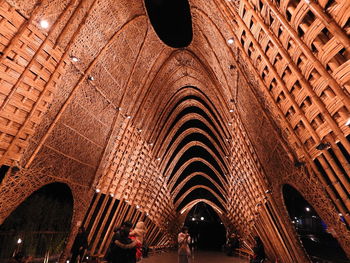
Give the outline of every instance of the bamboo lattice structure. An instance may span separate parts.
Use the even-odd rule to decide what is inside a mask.
[[[126,220],[145,222],[147,228],[146,243],[158,248],[174,245],[176,233],[190,211],[197,203],[204,202],[213,207],[229,231],[237,231],[249,244],[257,233],[262,239],[270,259],[285,262],[309,262],[308,257],[301,244],[289,217],[282,193],[283,185],[288,184],[296,188],[315,209],[349,257],[350,255],[350,40],[350,2],[346,0],[189,0],[192,18],[193,40],[187,48],[175,49],[163,44],[150,22],[143,1],[82,0],[40,1],[0,0],[0,165],[9,166],[8,172],[0,177],[0,224],[32,193],[49,183],[62,182],[70,186],[74,199],[74,213],[66,250],[60,260],[64,263],[80,224],[89,230],[89,253],[101,256],[105,254],[112,238],[114,228]]]

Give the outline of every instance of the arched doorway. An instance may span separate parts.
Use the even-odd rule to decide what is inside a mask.
[[[52,183],[41,188],[28,197],[25,201],[16,208],[4,222],[0,227],[0,262],[6,262],[6,259],[12,257],[15,253],[20,253],[26,256],[31,256],[34,258],[51,258],[58,257],[65,247],[66,238],[70,230],[73,208],[73,197],[71,191],[68,186],[62,183]]]
[[[320,262],[324,260],[328,262],[348,262],[346,255],[336,239],[330,234],[327,226],[314,209],[295,188],[287,184],[283,185],[283,197],[292,223],[303,246],[313,262]],[[339,220],[342,220],[341,215]]]
[[[190,210],[187,216],[185,221],[185,225],[189,227],[189,231],[192,239],[194,243],[194,247],[198,249],[209,250],[221,250],[226,241],[226,232],[225,227],[222,222],[218,215],[211,206],[203,202],[199,202]]]

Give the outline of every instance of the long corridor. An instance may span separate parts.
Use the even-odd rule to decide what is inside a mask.
[[[250,262],[246,259],[235,257],[229,257],[224,254],[225,253],[218,252],[214,252],[198,251],[193,254],[193,257],[191,263],[213,263],[217,262],[224,263],[245,263]],[[158,254],[152,255],[142,261],[144,263],[177,263],[177,255],[176,251],[172,251],[170,252],[166,252]]]

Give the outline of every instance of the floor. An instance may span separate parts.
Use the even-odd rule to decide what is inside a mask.
[[[229,257],[224,254],[225,253],[219,252],[209,252],[202,251],[198,252],[194,252],[192,260],[190,263],[243,263],[247,263],[250,262],[246,259],[234,257]],[[143,258],[142,263],[177,263],[177,255],[176,251],[172,251],[170,252],[165,252],[157,254],[151,255],[147,258]]]

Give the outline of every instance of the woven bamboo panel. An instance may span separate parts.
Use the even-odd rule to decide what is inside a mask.
[[[159,172],[156,163],[150,152],[149,146],[140,136],[140,130],[136,129],[129,123],[129,119],[125,118],[123,124],[121,124],[115,145],[105,169],[96,187],[103,193],[108,194],[112,194],[116,199],[127,200],[128,203],[137,206],[144,211],[150,214],[151,219],[160,214],[163,215],[155,221],[157,224],[170,214],[165,209],[171,207],[170,193],[166,187],[163,176]]]
[[[28,25],[18,38],[12,44],[11,40],[17,33],[21,25],[25,20],[17,11],[9,7],[6,3],[0,7],[0,22],[6,30],[2,30],[0,36],[0,51],[4,51],[7,47],[6,57],[1,57],[0,72],[0,83],[1,87],[0,94],[0,153],[1,163],[11,165],[20,160],[23,152],[28,144],[28,140],[33,134],[52,101],[52,94],[58,80],[63,72],[55,71],[59,61],[62,56],[63,52],[59,47],[54,48],[52,42],[42,45],[46,37],[40,30],[32,25]]]
[[[341,198],[341,202],[336,198],[332,198],[339,213],[349,214],[348,193],[350,168],[346,158],[350,150],[349,141],[346,137],[350,134],[348,123],[350,117],[349,84],[350,64],[348,28],[349,14],[347,1],[326,1],[319,3],[313,1],[309,4],[305,1],[283,1],[276,7],[269,1],[251,2],[244,0],[240,2],[237,18],[236,36],[243,51],[255,68],[250,70],[255,71],[264,84],[262,91],[274,105],[274,116],[278,119],[283,131],[300,159],[308,159],[311,167],[327,187],[326,181],[330,180],[333,184],[328,186],[329,193],[332,197],[336,192]],[[317,158],[323,168],[319,170],[311,161]],[[328,145],[328,148],[319,148],[319,145]],[[262,18],[259,13],[265,13]]]
[[[240,14],[243,23],[250,26],[251,36],[243,26],[236,31],[245,50],[257,67],[259,73],[269,88],[272,96],[287,118],[291,120],[291,126],[300,137],[302,142],[312,155],[318,154],[314,149],[317,144],[315,136],[321,139],[331,132],[330,126],[325,124],[325,114],[329,114],[334,119],[339,128],[349,133],[349,129],[344,125],[348,119],[349,109],[346,102],[349,98],[345,90],[348,90],[348,78],[344,78],[344,73],[349,71],[349,48],[336,37],[319,18],[308,9],[305,1],[283,1],[282,11],[287,13],[286,19],[290,21],[297,35],[296,37],[310,48],[315,57],[312,57],[311,52],[305,54],[281,23],[270,11],[269,21],[263,21],[272,28],[273,33],[262,29],[260,24],[256,21],[257,14],[247,8],[242,0],[240,7]],[[325,69],[322,73],[314,62],[316,58]],[[287,51],[278,51],[282,46],[275,46],[277,38]],[[251,41],[252,36],[259,42],[259,46]],[[300,117],[304,117],[301,122],[296,122]],[[299,78],[305,78],[308,82],[304,82]],[[314,100],[315,96],[319,95],[320,99]],[[339,76],[339,71],[344,72]],[[312,86],[307,88],[308,83]],[[344,15],[343,11],[338,12]],[[290,59],[286,54],[290,54]],[[309,131],[313,129],[314,133]],[[340,98],[344,97],[345,101]]]

